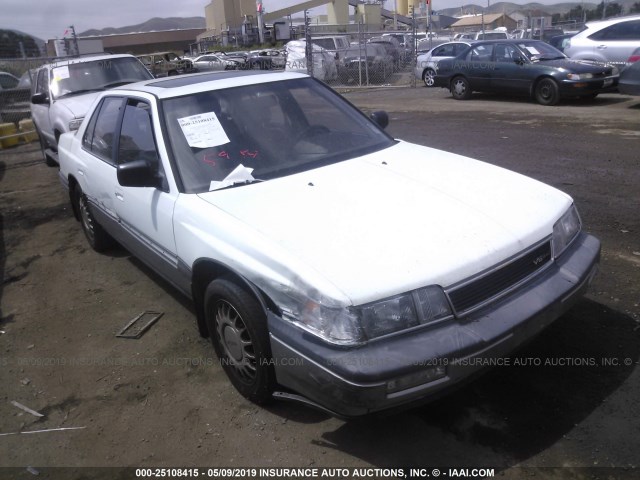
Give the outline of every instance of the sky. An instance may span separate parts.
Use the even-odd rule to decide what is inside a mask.
[[[181,17],[204,16],[204,9],[210,0],[181,0],[177,2],[172,0],[0,0],[0,29],[19,30],[44,40],[63,37],[69,26],[73,25],[78,33],[91,29],[110,27],[116,28],[141,23],[153,17]],[[482,5],[487,0],[433,0],[433,10],[457,7],[471,3]],[[272,11],[299,3],[303,0],[263,0],[265,11]],[[549,4],[558,3],[558,0],[537,0],[538,3]],[[525,4],[532,0],[509,0],[514,3]],[[387,0],[386,8],[393,9],[393,0]]]

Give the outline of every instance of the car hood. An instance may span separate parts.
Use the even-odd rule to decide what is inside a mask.
[[[79,118],[84,117],[94,101],[102,91],[98,91],[94,92],[90,92],[79,95],[66,96],[58,99],[54,102],[57,108],[65,108],[72,114],[74,118]]]
[[[538,62],[540,64],[569,70],[574,73],[603,73],[610,75],[612,71],[612,67],[603,65],[596,62],[592,62],[568,59],[558,59],[554,60],[542,60]]]
[[[202,200],[222,210],[256,234],[254,239],[243,237],[237,241],[272,246],[280,259],[284,251],[293,265],[305,265],[305,275],[319,275],[318,279],[304,278],[311,285],[331,283],[344,296],[338,300],[347,304],[362,304],[433,283],[446,287],[493,266],[551,235],[554,223],[571,204],[571,198],[559,191],[527,177],[479,161],[429,148],[400,142],[394,146],[366,156],[278,179],[241,187],[199,194]]]

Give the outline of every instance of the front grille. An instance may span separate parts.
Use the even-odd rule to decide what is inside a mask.
[[[460,315],[467,313],[488,301],[503,294],[548,264],[552,258],[550,241],[546,241],[533,249],[528,251],[504,264],[495,267],[464,284],[447,291],[447,293],[456,313]]]

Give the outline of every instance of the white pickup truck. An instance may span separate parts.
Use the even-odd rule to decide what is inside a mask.
[[[119,55],[101,54],[74,58],[64,58],[43,66],[37,71],[32,89],[31,106],[31,115],[42,146],[47,164],[53,166],[58,164],[57,147],[59,137],[62,133],[77,130],[90,106],[101,91],[125,84],[154,78],[139,60],[131,55],[125,54]]]

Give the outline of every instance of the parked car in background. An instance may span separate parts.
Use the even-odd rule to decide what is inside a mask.
[[[19,78],[12,74],[7,72],[0,72],[0,123],[10,122],[17,124],[22,120],[30,117],[30,83],[24,78],[29,79],[28,72],[27,72]]]
[[[433,87],[438,62],[443,59],[456,57],[470,46],[475,41],[454,41],[444,43],[435,47],[425,54],[422,54],[417,57],[414,73],[416,78],[422,80],[427,87]]]
[[[77,134],[63,134],[60,143],[60,180],[68,188],[69,201],[92,248],[103,251],[113,238],[194,302],[200,334],[209,337],[223,370],[239,393],[259,405],[275,398],[303,401],[339,416],[358,416],[424,401],[473,378],[489,360],[508,356],[552,323],[580,299],[596,273],[601,242],[582,231],[580,216],[571,197],[553,187],[487,163],[394,139],[382,130],[389,117],[378,111],[370,119],[318,80],[287,72],[251,75],[247,72],[199,73],[178,79],[157,79],[101,93]]]
[[[226,60],[230,60],[234,61],[238,63],[239,69],[243,69],[248,68],[247,62],[249,55],[249,51],[232,51],[230,52],[216,51],[212,53]]]
[[[537,40],[510,40],[481,41],[472,45],[456,58],[439,61],[435,85],[449,89],[453,97],[458,100],[469,99],[473,91],[529,95],[542,105],[556,105],[562,98],[569,97],[593,98],[600,93],[616,90],[620,73],[616,67],[569,60],[564,54],[545,42]]]
[[[182,74],[193,73],[196,71],[191,60],[187,58],[182,58],[173,52],[158,52],[139,56],[138,55],[139,60],[144,64],[154,77],[159,78],[166,76],[170,76]]]
[[[318,79],[327,82],[336,80],[338,76],[338,70],[334,54],[317,45],[312,43],[313,59],[313,76]],[[304,73],[310,73],[307,62],[306,53],[306,42],[303,40],[294,40],[289,42],[285,45],[286,57],[285,71]]]
[[[125,54],[114,55],[102,54],[57,60],[53,63],[40,67],[32,80],[31,116],[45,153],[45,159],[48,165],[56,165],[58,140],[61,134],[78,129],[88,109],[100,92],[125,84],[153,78],[150,72],[135,56]]]
[[[584,29],[573,36],[566,44],[564,51],[571,59],[597,61],[612,64],[622,69],[626,64],[627,60],[634,50],[640,47],[640,15],[621,17],[600,21],[587,23]]]
[[[456,33],[453,38],[454,41],[463,40],[474,40],[475,38],[476,32],[466,32],[462,33]]]
[[[621,93],[629,95],[640,95],[640,48],[637,48],[629,58],[626,67],[621,73],[618,88]]]
[[[317,36],[313,35],[311,39],[312,43],[322,48],[333,55],[336,62],[336,66],[339,67],[343,62],[345,53],[350,46],[350,35],[335,35]]]
[[[541,30],[539,29],[534,29],[533,34],[531,38],[533,39],[540,40],[550,43],[550,40],[554,37],[561,35],[565,33],[562,28],[553,28],[545,28]]]
[[[365,44],[357,46],[351,46],[345,53],[343,62],[338,72],[340,80],[345,83],[351,81],[366,83],[382,83],[394,72],[393,59],[381,44]]]
[[[498,31],[494,30],[486,30],[484,31],[476,32],[473,37],[473,40],[492,40],[505,39],[509,38],[507,32],[502,30]]]
[[[393,59],[394,66],[395,70],[399,69],[406,58],[406,53],[399,43],[395,38],[391,37],[372,37],[366,42],[372,44],[377,44],[381,45],[385,48],[387,52]]]
[[[273,69],[285,69],[286,57],[285,52],[275,49],[266,49],[264,50],[259,50],[251,51],[247,60],[247,68],[254,69],[270,70]]]
[[[19,78],[10,73],[0,71],[0,89],[9,89],[16,88],[19,82]]]
[[[628,66],[639,61],[640,61],[640,47],[638,48],[632,52],[628,59],[627,58],[626,66]]]
[[[194,58],[192,61],[193,66],[198,72],[210,71],[233,70],[241,68],[239,62],[230,59],[226,59],[214,54],[207,54]]]
[[[563,34],[554,36],[549,39],[548,43],[560,51],[564,53],[564,50],[569,41],[569,39],[575,35],[575,33],[568,34]]]

